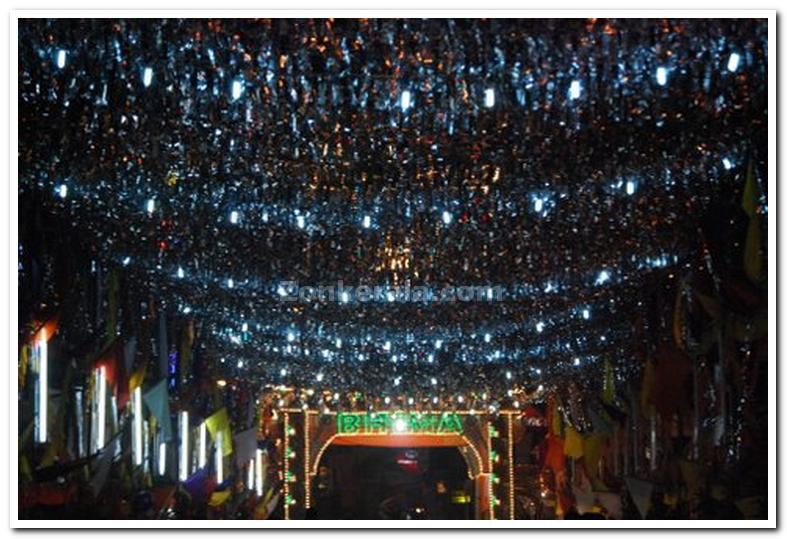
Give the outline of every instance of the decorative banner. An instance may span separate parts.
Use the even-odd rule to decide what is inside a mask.
[[[172,432],[172,428],[167,388],[165,380],[161,380],[150,390],[142,398],[161,427],[161,441],[168,442],[173,439]]]
[[[243,466],[256,456],[257,444],[257,428],[251,428],[242,432],[241,432],[234,436],[235,452],[235,461],[238,466]]]
[[[577,459],[583,456],[583,449],[582,436],[578,433],[576,429],[568,425],[565,430],[565,436],[564,453],[566,457]]]
[[[227,409],[223,407],[205,420],[207,428],[213,440],[216,440],[218,432],[222,432],[222,450],[223,456],[227,456],[233,453],[232,434]]]
[[[625,480],[628,491],[642,518],[646,518],[651,505],[651,497],[654,486],[653,483],[636,479],[628,476]]]
[[[375,433],[388,434],[402,434],[407,433],[411,434],[428,433],[440,434],[444,433],[463,434],[463,426],[460,416],[454,413],[432,413],[428,412],[416,413],[406,413],[396,412],[392,414],[385,412],[377,412],[375,413],[343,413],[337,414],[337,434]]]
[[[127,373],[132,372],[136,355],[137,347],[137,340],[136,336],[132,336],[126,343],[123,349],[123,353],[125,370]]]
[[[122,430],[110,440],[110,442],[100,451],[95,472],[90,481],[90,488],[94,497],[99,495],[105,484],[110,472],[114,456],[120,446]]]

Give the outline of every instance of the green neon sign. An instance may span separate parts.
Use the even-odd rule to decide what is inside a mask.
[[[376,434],[463,434],[463,428],[461,417],[454,413],[435,413],[378,412],[374,413],[337,413],[337,434],[355,434],[359,433]]]

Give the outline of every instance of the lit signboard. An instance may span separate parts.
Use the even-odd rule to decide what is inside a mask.
[[[453,413],[436,413],[377,412],[373,413],[337,413],[337,434],[354,434],[358,433],[375,434],[463,434],[463,427],[460,415]]]

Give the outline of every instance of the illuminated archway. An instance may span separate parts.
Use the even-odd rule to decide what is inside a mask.
[[[316,454],[309,472],[312,477],[317,474],[319,463],[324,453],[330,445],[368,446],[387,447],[456,447],[466,462],[469,479],[475,480],[480,476],[485,474],[484,469],[484,463],[478,450],[474,445],[465,435],[457,434],[428,434],[406,435],[393,435],[382,433],[365,433],[360,435],[346,434],[333,434],[322,445]],[[375,439],[381,443],[374,443]]]

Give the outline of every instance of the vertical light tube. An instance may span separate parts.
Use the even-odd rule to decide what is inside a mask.
[[[215,453],[216,465],[217,483],[219,484],[223,483],[223,441],[222,432],[220,429],[216,434],[216,442]]]
[[[38,440],[41,444],[47,441],[48,407],[48,353],[46,337],[46,331],[43,327],[40,332],[39,340],[37,344],[38,352],[38,407],[39,411],[38,422]]]
[[[202,469],[206,466],[207,456],[207,427],[204,421],[200,424],[199,431],[199,443],[198,464],[198,468]]]
[[[98,418],[97,435],[97,450],[103,449],[105,444],[106,424],[106,382],[105,367],[103,366],[98,369],[98,407],[97,414]]]
[[[248,461],[247,478],[247,487],[250,491],[254,489],[255,473],[255,459],[253,458]]]
[[[83,393],[81,389],[76,391],[75,397],[77,432],[77,455],[80,459],[85,456],[84,443],[84,424],[83,401]]]
[[[161,476],[165,475],[166,471],[166,442],[160,442],[159,446],[158,461],[158,474]]]
[[[142,442],[143,436],[143,428],[142,424],[143,418],[141,391],[141,387],[136,387],[133,392],[134,432],[134,464],[138,466],[143,463],[143,446]]]
[[[256,467],[255,465],[256,480],[255,484],[257,496],[261,497],[263,493],[263,453],[261,449],[257,449],[256,452]]]
[[[188,411],[182,411],[180,415],[181,426],[180,447],[179,478],[181,481],[185,481],[188,477],[188,430]]]

